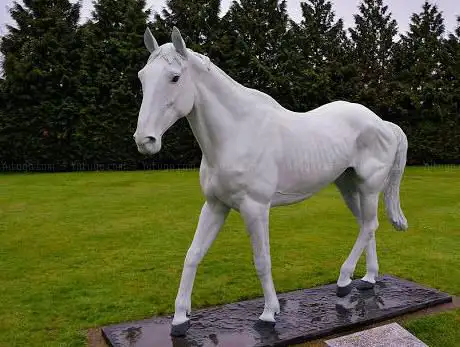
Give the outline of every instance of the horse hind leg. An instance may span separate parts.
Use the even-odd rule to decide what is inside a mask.
[[[358,177],[353,169],[349,168],[337,179],[335,183],[341,194],[346,204],[356,219],[359,225],[361,224],[360,207],[360,200],[357,182]],[[366,247],[366,273],[358,287],[361,289],[372,288],[378,275],[378,262],[376,248],[375,232],[373,232],[372,237]]]
[[[379,194],[383,189],[391,167],[391,162],[388,165],[380,166],[369,165],[370,169],[367,176],[358,184],[358,190],[360,195],[361,221],[361,229],[366,230],[368,241],[366,249],[366,274],[362,279],[360,285],[363,288],[367,288],[371,287],[375,284],[379,269],[376,246],[376,238],[375,233],[379,226],[378,217],[378,212]]]
[[[384,173],[377,173],[376,177],[369,177],[363,181],[353,169],[349,169],[337,179],[335,183],[342,195],[347,205],[357,220],[360,226],[360,232],[353,248],[349,256],[341,268],[337,291],[337,296],[346,296],[351,290],[351,278],[354,272],[358,260],[365,247],[366,251],[366,266],[367,272],[358,285],[358,289],[364,289],[371,288],[375,284],[375,280],[378,274],[378,263],[376,249],[375,232],[378,227],[377,211],[378,207],[379,189],[384,180]],[[381,180],[381,184],[377,183]]]

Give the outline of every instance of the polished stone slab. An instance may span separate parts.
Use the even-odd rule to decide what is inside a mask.
[[[398,324],[396,323],[389,324],[366,330],[348,335],[325,341],[326,345],[329,347],[375,347],[379,346],[398,347],[428,347],[428,346]]]
[[[284,346],[303,342],[387,319],[428,307],[452,301],[452,296],[397,277],[386,275],[379,278],[377,283],[373,289],[359,290],[355,287],[350,294],[342,298],[336,297],[336,285],[332,284],[309,289],[299,290],[278,295],[281,307],[281,313],[277,318],[277,325],[261,324],[257,318],[263,310],[264,302],[261,298],[192,311],[191,326],[185,337],[170,337],[171,316],[159,317],[103,327],[102,332],[109,345],[115,347],[223,346],[227,347]],[[353,281],[354,287],[359,282]]]

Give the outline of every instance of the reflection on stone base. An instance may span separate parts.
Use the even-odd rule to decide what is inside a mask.
[[[353,281],[351,294],[341,298],[336,297],[336,284],[278,294],[282,312],[276,318],[276,324],[262,324],[257,318],[265,305],[262,298],[193,311],[190,320],[191,325],[185,337],[174,337],[170,335],[172,316],[155,318],[105,327],[101,330],[110,346],[117,347],[218,346],[281,346],[303,342],[390,318],[453,300],[448,294],[391,276],[385,275],[379,279],[372,289],[358,289],[360,281]]]

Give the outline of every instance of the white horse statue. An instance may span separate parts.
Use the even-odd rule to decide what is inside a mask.
[[[140,153],[152,155],[160,151],[163,134],[181,117],[186,117],[203,153],[200,171],[200,183],[205,199],[193,241],[186,255],[172,322],[172,335],[183,335],[188,328],[191,309],[191,295],[197,267],[221,229],[230,209],[238,211],[243,218],[252,243],[255,267],[263,289],[265,304],[259,320],[275,323],[275,315],[281,313],[272,277],[269,238],[269,212],[271,207],[296,203],[305,200],[331,183],[336,185],[359,225],[359,234],[350,254],[341,267],[337,283],[337,295],[342,298],[351,291],[352,276],[360,255],[366,250],[366,273],[360,283],[371,287],[375,282],[378,271],[375,235],[378,225],[378,208],[379,194],[383,191],[387,215],[396,230],[406,230],[408,226],[400,206],[399,189],[405,166],[408,145],[406,135],[397,125],[383,120],[366,107],[354,103],[336,101],[304,113],[298,113],[287,110],[266,94],[243,86],[232,79],[206,57],[187,48],[178,29],[173,27],[172,42],[159,46],[148,27],[144,36],[144,43],[151,54],[146,65],[137,74],[142,84],[143,98],[134,138]]]

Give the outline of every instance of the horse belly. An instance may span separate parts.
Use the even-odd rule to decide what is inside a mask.
[[[279,178],[277,190],[279,200],[296,200],[295,196],[304,196],[305,199],[316,193],[334,181],[350,166],[353,161],[355,149],[355,141],[348,139],[317,138],[294,144],[286,151],[279,165]],[[288,199],[287,196],[293,197]]]
[[[287,205],[296,203],[305,200],[309,198],[336,180],[346,169],[348,165],[342,165],[334,170],[325,172],[319,172],[307,171],[294,173],[288,172],[281,173],[284,177],[280,180],[278,188],[273,197],[273,205]]]
[[[288,193],[276,192],[273,197],[271,201],[271,207],[280,206],[284,206],[293,204],[301,202],[309,198],[314,194],[312,193]]]

